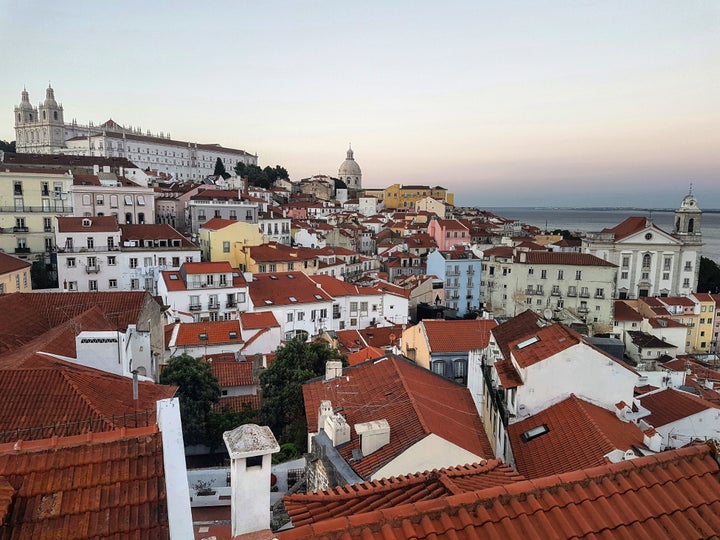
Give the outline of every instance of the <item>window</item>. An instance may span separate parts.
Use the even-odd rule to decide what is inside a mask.
[[[176,268],[180,266],[180,258],[178,257],[172,257],[172,267],[174,267]]]
[[[14,195],[18,196],[22,196],[23,195],[23,191],[22,182],[20,181],[15,181],[14,184]]]
[[[547,279],[547,270],[543,270],[545,269],[541,270],[541,279]]]
[[[297,320],[299,321],[303,321],[305,313],[303,311],[299,311],[298,313],[297,311]]]
[[[684,278],[683,283],[683,287],[685,288],[689,288],[690,286],[690,279],[688,278]]]
[[[576,272],[575,279],[577,280],[581,280],[582,278],[582,272],[581,270],[577,270]]]
[[[293,322],[293,316],[294,316],[293,312],[288,312],[287,315],[287,322]]]
[[[116,195],[111,195],[110,198],[110,204],[111,208],[117,208],[118,206],[118,196]]]
[[[672,260],[670,257],[665,257],[663,261],[663,270],[665,271],[669,271],[671,270],[671,266]]]
[[[437,360],[432,362],[432,371],[435,373],[444,377],[445,375],[445,362],[442,360]]]
[[[367,315],[368,311],[368,302],[361,302],[360,304],[360,308],[361,314],[366,315]]]
[[[70,268],[75,268],[76,266],[76,260],[73,256],[72,258],[68,258],[66,261],[66,266]]]
[[[82,204],[85,206],[90,206],[91,204],[91,196],[88,194],[83,194],[82,199]]]
[[[159,266],[163,267],[167,265],[166,262],[166,257],[158,257],[158,266]]]
[[[130,258],[129,263],[130,268],[137,268],[138,266],[138,259],[136,258]]]
[[[143,206],[145,205],[145,201],[144,196],[140,195],[138,195],[137,198],[137,203],[139,206]]]
[[[670,273],[668,272],[664,272],[662,275],[662,279],[665,280],[669,280],[670,278]]]
[[[96,204],[101,206],[104,205],[104,195],[97,195],[96,198]]]
[[[131,290],[138,290],[139,288],[139,279],[135,278],[134,278],[132,279],[131,280],[131,287],[130,285]]]
[[[630,260],[630,256],[626,256],[628,255],[622,257],[622,262],[621,266],[624,268],[630,267],[629,266]]]
[[[559,272],[558,273],[557,278],[558,280],[562,280],[563,278],[563,274],[564,274],[562,269],[557,271]]]
[[[98,291],[97,280],[89,280],[88,283],[88,287],[89,291]]]
[[[230,251],[230,242],[228,241],[223,241],[223,253],[229,253]]]
[[[89,249],[93,249],[94,247],[94,238],[92,237],[88,237],[87,240],[87,248]]]
[[[112,289],[115,288],[117,288],[117,280],[115,279],[110,279],[108,283],[108,287]]]
[[[626,271],[622,271],[621,274],[621,279],[627,279],[628,277],[628,272]]]
[[[651,262],[651,255],[649,254],[644,254],[642,260],[642,267],[645,268],[650,268]]]
[[[358,309],[358,302],[350,302],[350,312],[353,313],[357,313]]]
[[[133,199],[131,195],[125,195],[124,198],[124,202],[126,206],[132,206],[133,204]]]
[[[96,257],[88,257],[87,260],[87,266],[88,270],[95,269],[97,266],[97,261]]]
[[[604,298],[604,288],[596,288],[595,298]]]
[[[528,275],[534,275],[534,270],[533,268],[529,268],[528,271]]]
[[[107,263],[109,266],[113,266],[116,265],[116,257],[114,256],[108,256],[107,259]]]

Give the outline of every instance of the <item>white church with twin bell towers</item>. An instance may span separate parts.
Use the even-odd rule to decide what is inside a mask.
[[[213,174],[217,158],[221,159],[227,171],[232,171],[238,162],[257,165],[257,156],[242,150],[224,147],[218,144],[205,144],[171,139],[170,133],[158,133],[144,132],[137,126],[124,126],[111,119],[97,126],[91,122],[86,125],[79,124],[73,119],[70,123],[65,123],[63,106],[56,101],[53,87],[49,85],[46,91],[45,100],[37,106],[32,106],[27,89],[22,90],[20,103],[14,110],[17,153],[56,154],[126,158],[144,170],[156,172],[161,178],[183,182],[202,179]]]
[[[683,198],[679,208],[674,212],[674,226],[672,232],[668,232],[655,225],[650,217],[630,217],[614,227],[589,233],[583,238],[582,250],[617,265],[615,298],[628,299],[650,296],[685,296],[697,291],[702,244],[702,213],[691,187],[689,193]]]

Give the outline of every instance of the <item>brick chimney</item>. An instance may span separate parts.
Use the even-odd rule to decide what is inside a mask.
[[[269,530],[271,515],[270,495],[271,477],[271,455],[279,451],[279,446],[269,427],[252,424],[245,424],[222,435],[231,459],[231,520],[233,537],[250,532]]]

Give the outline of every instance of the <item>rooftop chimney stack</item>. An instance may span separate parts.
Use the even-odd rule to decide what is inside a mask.
[[[133,400],[137,402],[139,398],[139,389],[138,376],[138,372],[135,368],[133,371],[132,369],[133,381]]]
[[[270,490],[271,480],[271,455],[280,451],[279,446],[269,427],[247,424],[222,434],[231,459],[231,528],[233,537],[248,533],[269,530],[271,517]]]
[[[342,361],[336,360],[338,361],[332,360],[326,362],[325,382],[342,376],[343,372]]]
[[[355,430],[360,438],[361,451],[363,456],[367,456],[373,453],[389,443],[390,437],[390,427],[387,419],[383,419],[368,422],[355,424]]]

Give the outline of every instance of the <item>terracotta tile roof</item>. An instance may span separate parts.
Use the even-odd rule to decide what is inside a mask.
[[[176,337],[175,346],[181,346],[215,345],[220,344],[241,344],[243,342],[239,320],[223,320],[221,321],[213,321],[193,323],[183,323],[179,324],[178,332]],[[230,334],[234,332],[234,337]]]
[[[630,306],[622,300],[616,300],[614,303],[614,314],[613,318],[617,321],[625,321],[638,322],[642,321],[644,317],[637,311]]]
[[[239,222],[236,220],[232,220],[220,218],[212,218],[203,224],[200,228],[210,230],[220,230],[227,227]]]
[[[132,402],[133,380],[69,363],[43,354],[35,354],[18,359],[16,354],[10,356],[18,361],[15,367],[6,366],[11,360],[3,358],[5,365],[0,371],[0,391],[4,397],[0,413],[0,442],[21,438],[27,440],[55,435],[62,436],[114,429],[125,426],[145,425],[154,421],[157,400],[172,397],[176,391],[175,387],[139,381],[139,399],[137,403]]]
[[[655,391],[659,389],[660,388],[652,385],[646,384],[644,385],[638,385],[634,387],[634,396],[638,396],[651,392]]]
[[[239,361],[235,360],[229,361],[223,361],[211,356],[212,360],[211,367],[213,374],[217,379],[219,384],[222,388],[226,388],[240,386],[251,386],[255,384],[253,377],[253,362],[249,360]]]
[[[535,251],[515,254],[515,262],[521,262],[523,257],[525,257],[525,264],[548,265],[594,266],[609,267],[616,267],[616,265],[590,254],[583,253],[565,252]]]
[[[28,343],[57,326],[67,322],[96,307],[108,322],[112,323],[112,329],[120,328],[126,329],[128,325],[138,323],[146,301],[151,298],[146,292],[67,292],[65,293],[16,293],[0,295],[0,351],[7,351]]]
[[[241,326],[245,329],[252,329],[269,328],[280,327],[279,323],[272,312],[244,312],[240,314]]]
[[[689,393],[671,388],[667,388],[662,390],[648,394],[638,398],[643,407],[651,411],[651,414],[642,419],[655,428],[658,428],[711,408],[720,409],[720,406]]]
[[[637,216],[632,217],[629,217],[619,224],[611,228],[605,228],[600,232],[609,233],[613,233],[616,239],[621,239],[645,229],[648,225],[648,218]]]
[[[318,258],[318,250],[310,248],[300,247],[292,247],[274,242],[263,244],[256,246],[248,246],[245,248],[249,253],[251,258],[257,263],[280,262],[288,262],[312,260]]]
[[[691,308],[695,307],[696,303],[692,299],[688,297],[663,297],[659,299],[661,303],[670,306],[681,306]]]
[[[31,267],[32,263],[2,252],[0,252],[0,275],[6,274]]]
[[[426,319],[419,323],[424,327],[431,353],[448,352],[464,352],[474,349],[482,349],[488,346],[491,330],[497,326],[496,321],[488,319],[472,320],[432,320]]]
[[[62,233],[85,232],[115,232],[120,231],[116,216],[93,216],[91,217],[57,217],[58,227],[58,232]],[[83,225],[83,223],[89,223],[89,225]]]
[[[248,395],[232,396],[226,396],[222,397],[215,403],[213,405],[212,409],[217,412],[225,410],[229,410],[235,412],[242,412],[245,410],[250,409],[259,410],[261,405],[260,394],[246,394]]]
[[[534,334],[540,328],[546,324],[544,320],[532,310],[526,310],[526,311],[500,324],[492,329],[492,334],[501,351],[504,359],[510,360],[510,343],[523,337]]]
[[[328,520],[277,533],[279,540],[314,538],[325,540],[348,540],[352,538],[391,540],[490,538],[705,538],[717,536],[720,531],[720,476],[714,454],[708,446],[702,445],[535,480],[528,480],[461,494]]]
[[[381,327],[370,326],[359,330],[359,333],[367,345],[379,348],[398,345],[403,331],[402,325],[393,325],[389,326]]]
[[[381,358],[387,354],[386,350],[375,347],[364,347],[358,351],[348,354],[347,355],[347,359],[348,365],[353,366],[364,362],[370,360]]]
[[[515,388],[524,384],[522,379],[510,359],[496,362],[494,364],[501,386],[506,389]]]
[[[179,291],[186,290],[186,285],[181,273],[173,270],[174,271],[162,271],[160,274],[163,280],[168,291]]]
[[[500,460],[494,459],[478,463],[417,473],[338,487],[324,492],[291,495],[283,497],[283,502],[295,527],[335,518],[404,505],[511,483],[523,480],[522,476]]]
[[[219,261],[215,262],[185,262],[182,267],[187,275],[195,274],[224,273],[233,272],[233,269],[229,262],[225,261]]]
[[[647,319],[649,324],[653,328],[686,328],[687,325],[666,317],[661,317]]]
[[[255,274],[252,281],[249,285],[249,293],[253,303],[258,308],[273,305],[284,305],[333,301],[332,298],[309,277],[302,272],[277,272],[270,274]]]
[[[537,478],[601,465],[606,462],[605,455],[614,450],[618,449],[624,452],[634,446],[643,446],[643,433],[633,422],[623,422],[614,413],[571,395],[570,397],[524,420],[508,425],[508,432],[518,472],[528,478]],[[526,442],[521,435],[528,430],[545,424],[549,431]]]
[[[346,369],[343,377],[327,382],[317,380],[304,384],[303,389],[308,432],[317,432],[317,411],[322,400],[331,400],[333,407],[344,407],[343,412],[349,425],[386,418],[390,426],[390,442],[375,452],[358,460],[353,460],[352,450],[359,448],[359,437],[353,428],[350,442],[338,448],[341,455],[361,477],[366,478],[431,433],[482,457],[493,454],[470,394],[467,389],[410,362],[393,356],[383,359],[364,363]]]
[[[165,538],[169,536],[162,440],[156,425],[149,428],[130,429],[123,433],[117,431],[93,435],[28,442],[18,446],[11,444],[0,446],[0,477],[5,479],[4,485],[15,486],[13,501],[6,514],[3,523],[3,536],[10,538]]]
[[[539,329],[530,337],[518,339],[509,343],[509,347],[513,356],[521,368],[525,368],[544,360],[581,342],[580,336],[565,326],[560,324],[555,324]],[[536,339],[533,343],[526,344],[528,340],[532,340]]]

